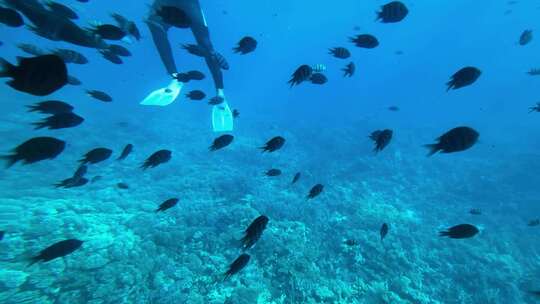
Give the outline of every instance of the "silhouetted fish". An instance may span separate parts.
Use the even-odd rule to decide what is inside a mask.
[[[327,83],[328,79],[327,78],[324,74],[320,73],[313,73],[311,77],[310,76],[310,80],[313,84],[322,85],[326,83]]]
[[[381,240],[382,242],[388,233],[389,231],[389,225],[387,223],[383,223],[380,229],[380,234]]]
[[[360,34],[362,35],[358,35],[355,37],[351,37],[350,40],[351,42],[355,43],[356,46],[362,48],[372,49],[378,46],[379,46],[379,42],[377,38],[375,36],[368,34]]]
[[[530,70],[526,73],[532,76],[536,76],[540,75],[540,68],[534,68]]]
[[[19,161],[23,161],[23,164],[31,164],[43,160],[56,158],[64,149],[66,144],[64,141],[51,137],[36,137],[28,140],[16,147],[11,155],[3,156],[1,157],[7,160],[7,166],[8,168]]]
[[[11,27],[19,27],[24,25],[24,22],[22,16],[16,11],[12,9],[8,8],[0,7],[0,23],[4,24]]]
[[[349,58],[351,54],[350,54],[349,50],[343,47],[335,47],[337,48],[333,48],[329,49],[329,54],[333,55],[335,57],[340,59],[344,59]]]
[[[451,227],[445,231],[441,231],[439,232],[439,236],[448,236],[446,237],[457,239],[470,238],[477,234],[480,231],[475,226],[468,224],[462,224]]]
[[[73,76],[69,75],[68,76],[68,84],[75,86],[81,85],[82,83],[79,79]]]
[[[125,32],[132,36],[138,41],[141,39],[141,35],[139,30],[135,23],[134,22],[129,20],[121,15],[116,13],[114,13],[110,15],[117,23],[120,28]]]
[[[86,153],[81,160],[78,161],[82,163],[83,164],[95,164],[106,160],[111,156],[113,151],[111,149],[105,148],[95,148]]]
[[[313,69],[308,65],[302,65],[293,73],[292,77],[288,82],[290,85],[292,87],[310,79],[313,72]]]
[[[119,161],[123,160],[131,153],[133,149],[133,145],[131,144],[127,144],[122,151],[120,156],[116,159]]]
[[[0,231],[0,241],[2,241],[3,240],[5,235],[5,231]]]
[[[127,190],[125,189],[129,189],[129,185],[125,183],[121,182],[119,183],[117,183],[117,187],[120,189]]]
[[[18,65],[13,65],[0,57],[0,77],[6,77],[13,78],[6,83],[16,90],[39,96],[44,96],[53,93],[67,84],[67,70],[66,65],[62,59],[55,55],[45,55],[29,58],[18,57]]]
[[[481,215],[482,213],[480,209],[474,208],[472,209],[470,209],[469,213],[473,215]]]
[[[293,178],[293,179],[291,183],[292,184],[296,184],[294,183],[298,182],[301,177],[301,172],[297,172]]]
[[[355,66],[354,62],[351,62],[345,66],[342,70],[344,73],[344,77],[352,77],[354,75],[356,67]]]
[[[532,30],[526,30],[520,35],[519,44],[519,45],[523,46],[526,45],[532,41],[533,37]]]
[[[531,227],[538,226],[540,225],[540,219],[533,219],[535,220],[530,220],[527,225]]]
[[[112,44],[110,44],[108,48],[108,50],[117,56],[127,57],[132,56],[131,52],[126,48],[120,45]]]
[[[172,152],[169,150],[159,150],[146,159],[144,163],[141,166],[142,169],[145,170],[149,168],[153,168],[159,165],[167,162],[170,161],[170,160],[172,156]]]
[[[392,138],[393,132],[393,131],[389,129],[384,129],[386,130],[379,130],[375,131],[370,135],[370,139],[371,139],[375,142],[375,146],[374,150],[376,153],[382,151],[390,142]]]
[[[65,113],[55,114],[46,118],[41,121],[34,123],[35,129],[47,128],[51,130],[67,128],[71,128],[80,125],[85,119],[76,114],[71,112],[67,112]]]
[[[203,80],[205,77],[204,73],[201,72],[196,70],[191,70],[186,73],[190,80]]]
[[[101,24],[103,25],[98,25],[88,30],[90,31],[96,35],[98,35],[102,39],[109,40],[113,40],[115,41],[123,39],[126,35],[126,34],[122,29],[117,26],[109,24]]]
[[[317,184],[311,188],[307,196],[307,200],[312,199],[318,196],[323,192],[324,186],[321,184]]]
[[[450,81],[446,83],[448,87],[447,90],[448,91],[452,89],[454,90],[468,86],[474,83],[479,78],[481,74],[480,70],[474,67],[466,67],[461,69],[452,75]]]
[[[440,137],[438,139],[438,143],[434,144],[425,145],[430,151],[428,157],[440,151],[443,153],[450,153],[463,151],[468,149],[472,147],[477,141],[479,137],[479,133],[473,129],[469,127],[456,127],[445,133]]]
[[[156,212],[162,212],[166,210],[171,208],[177,204],[179,200],[178,198],[172,198],[163,202],[156,210]]]
[[[89,181],[88,179],[84,178],[78,178],[70,177],[70,178],[60,181],[61,182],[55,184],[54,186],[57,188],[67,188],[65,189],[79,187],[86,185]]]
[[[79,248],[80,248],[83,243],[84,242],[76,239],[68,239],[56,243],[48,247],[41,251],[39,255],[31,259],[31,261],[28,266],[32,265],[37,262],[47,262],[55,259],[61,257],[65,256],[72,253]]]
[[[253,52],[256,48],[257,46],[257,42],[253,37],[247,36],[241,39],[238,43],[238,45],[232,50],[236,53],[239,53],[243,55]]]
[[[214,140],[212,145],[209,148],[210,151],[215,151],[223,148],[231,144],[234,138],[234,136],[226,134],[218,137]]]
[[[55,14],[63,17],[69,19],[75,20],[79,18],[77,14],[70,8],[60,3],[53,1],[50,0],[44,4]]]
[[[252,222],[245,231],[244,237],[240,240],[242,245],[242,249],[247,250],[253,247],[260,238],[265,230],[269,220],[267,216],[262,215],[253,220]]]
[[[65,49],[56,49],[51,52],[63,59],[65,63],[84,64],[88,63],[88,59],[82,54],[79,52],[73,50]]]
[[[406,6],[402,2],[398,1],[393,1],[389,3],[382,6],[381,11],[377,13],[377,20],[381,20],[382,23],[394,23],[402,21],[408,14],[408,10]]]
[[[112,51],[108,49],[101,49],[100,52],[102,54],[103,58],[107,60],[112,63],[117,64],[123,64],[123,61],[121,57],[116,54]]]
[[[233,112],[233,118],[238,118],[240,116],[240,112],[236,109],[234,109]]]
[[[201,100],[205,98],[206,96],[206,95],[203,91],[197,90],[192,90],[186,94],[186,97],[192,100]]]
[[[539,102],[534,106],[529,108],[529,113],[536,112],[540,112],[540,102]]]
[[[387,109],[390,111],[396,112],[400,110],[399,107],[395,106],[389,106]]]
[[[51,114],[56,115],[54,114],[71,113],[74,107],[64,102],[55,100],[49,100],[41,102],[28,106],[29,112],[37,112],[45,114]]]
[[[269,170],[265,172],[265,175],[270,177],[274,177],[279,176],[282,174],[282,171],[278,169],[269,169]]]
[[[21,50],[26,53],[34,56],[38,56],[45,55],[46,52],[42,49],[32,44],[24,43],[17,44],[17,46],[20,50]]]
[[[281,136],[277,136],[275,137],[274,137],[267,142],[266,142],[264,146],[260,147],[260,148],[264,154],[264,152],[270,152],[268,153],[274,152],[282,148],[286,140],[282,137]]]
[[[105,102],[112,102],[113,100],[111,96],[106,93],[102,91],[94,90],[88,90],[86,91],[89,96],[94,98],[100,101]]]
[[[250,255],[243,253],[232,263],[230,265],[224,276],[224,280],[228,279],[232,276],[236,274],[246,267],[250,260]]]

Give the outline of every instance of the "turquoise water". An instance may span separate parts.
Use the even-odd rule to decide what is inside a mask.
[[[530,292],[540,290],[539,226],[529,227],[528,222],[540,217],[539,113],[527,113],[538,100],[539,76],[529,76],[526,71],[540,67],[540,42],[535,38],[526,47],[516,44],[524,29],[540,30],[540,2],[522,0],[512,4],[505,0],[456,1],[404,1],[410,12],[403,22],[392,24],[375,23],[375,12],[385,1],[233,1],[201,0],[215,49],[226,57],[231,68],[223,73],[228,104],[242,113],[235,122],[234,143],[222,150],[210,153],[207,148],[218,135],[211,128],[211,107],[204,101],[188,101],[183,95],[198,88],[213,97],[215,88],[204,61],[185,52],[179,45],[195,41],[189,30],[172,29],[169,35],[179,70],[202,70],[207,79],[186,84],[178,100],[167,107],[145,107],[138,104],[147,94],[169,82],[144,21],[150,2],[89,0],[88,4],[65,0],[81,17],[75,22],[83,27],[95,21],[111,23],[110,13],[117,12],[137,22],[143,39],[124,45],[134,54],[118,66],[106,61],[96,50],[45,40],[23,28],[0,27],[0,56],[13,62],[16,56],[26,56],[15,45],[29,42],[45,49],[64,47],[82,52],[90,61],[87,65],[68,65],[68,72],[82,81],[82,86],[67,86],[44,98],[16,91],[0,82],[0,151],[4,154],[31,137],[52,135],[69,143],[57,159],[0,170],[0,229],[6,232],[0,243],[0,303],[432,303],[536,303],[540,298]],[[69,102],[85,120],[79,127],[57,130],[33,130],[32,124],[45,116],[26,112],[26,106],[49,98]],[[480,131],[480,141],[466,152],[428,156],[424,146],[448,130],[464,124]],[[252,258],[245,269],[223,282],[223,275],[241,252],[237,244],[247,226],[262,213],[271,219],[256,246],[248,251]],[[71,176],[83,154],[99,146],[115,150],[112,158],[88,168],[87,178],[103,177],[80,188],[58,189],[51,185]],[[290,89],[286,81],[300,64],[326,64],[328,83],[320,86],[305,83]],[[83,247],[65,257],[27,267],[29,259],[56,242],[73,237],[84,241]],[[474,85],[447,93],[445,84],[455,71],[470,64],[483,71]],[[474,224],[481,232],[470,239],[440,238],[437,232],[461,223]],[[173,152],[172,161],[144,172],[138,167],[149,155],[163,148]],[[394,131],[392,142],[381,152],[374,155],[370,132],[388,128]],[[356,48],[347,37],[364,33],[376,34],[381,46],[371,50]],[[257,49],[246,56],[234,54],[232,48],[246,34],[258,39]],[[258,148],[277,134],[287,139],[282,150],[262,155]],[[101,103],[85,95],[85,89],[104,90],[114,98],[113,103]],[[328,48],[346,46],[353,55],[345,61],[329,56]],[[172,197],[180,198],[178,205],[162,213],[154,213],[159,204]],[[134,144],[134,151],[123,163],[114,160],[128,142]],[[305,199],[312,185],[324,184],[324,193],[312,200]],[[352,78],[343,78],[341,69],[352,60],[358,69]],[[269,178],[263,175],[270,168],[282,169],[282,176]],[[391,229],[382,243],[378,232],[384,222]],[[295,172],[303,172],[299,183],[289,185]],[[481,209],[482,215],[471,215],[471,208]],[[387,111],[388,106],[399,106],[398,112]],[[122,181],[129,189],[118,188]]]

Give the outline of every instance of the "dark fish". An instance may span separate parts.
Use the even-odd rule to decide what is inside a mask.
[[[380,229],[380,234],[381,240],[382,242],[388,233],[389,231],[389,225],[387,223],[383,223]]]
[[[103,58],[114,64],[123,64],[123,61],[120,56],[119,56],[113,52],[107,49],[104,49],[100,50],[101,55],[102,53]]]
[[[74,107],[64,102],[55,100],[49,100],[41,102],[28,106],[28,112],[37,112],[45,114],[51,114],[53,115],[65,113],[71,113]]]
[[[472,209],[470,209],[469,213],[473,215],[481,215],[482,213],[480,209],[474,208]]]
[[[247,36],[239,40],[238,44],[233,50],[235,53],[239,53],[243,55],[253,52],[255,50],[257,46],[257,42],[253,37]]]
[[[31,55],[38,56],[44,55],[46,52],[40,48],[34,45],[25,43],[19,43],[21,44],[17,44],[17,47],[24,52]]]
[[[519,45],[523,46],[526,45],[532,41],[533,37],[532,30],[526,30],[520,35],[519,44]]]
[[[236,109],[234,109],[233,112],[233,118],[238,118],[240,116],[240,112]]]
[[[63,59],[65,63],[84,64],[88,63],[88,59],[82,54],[76,51],[67,49],[56,49],[51,52]]]
[[[528,222],[528,226],[532,227],[537,226],[539,226],[540,224],[540,219],[533,219],[535,220],[531,220]]]
[[[536,76],[540,75],[540,68],[534,68],[530,70],[526,73],[532,76]]]
[[[105,102],[112,102],[112,97],[106,93],[102,91],[94,90],[88,90],[86,91],[88,95],[100,101]]]
[[[180,82],[186,83],[190,81],[191,80],[188,74],[186,73],[177,73],[172,75],[173,77],[174,78]]]
[[[265,175],[270,177],[274,177],[279,176],[282,174],[282,171],[278,169],[269,169],[269,170],[265,172]]]
[[[265,230],[269,220],[267,216],[262,215],[253,220],[252,222],[245,231],[244,237],[240,240],[242,245],[241,246],[243,250],[247,250],[253,247],[260,238]]]
[[[309,193],[306,198],[309,200],[310,199],[312,199],[318,196],[323,192],[324,186],[321,184],[317,184],[311,188],[309,192]]]
[[[335,47],[337,48],[333,48],[329,49],[329,54],[331,54],[335,57],[340,59],[344,59],[349,58],[351,54],[350,54],[349,50],[343,47]]]
[[[394,23],[402,21],[408,14],[408,10],[406,6],[402,2],[398,1],[393,1],[389,3],[382,6],[381,11],[377,13],[377,20],[381,20],[382,23]]]
[[[120,189],[127,190],[125,189],[129,189],[129,185],[125,183],[121,182],[119,183],[117,183],[117,187]]]
[[[208,54],[208,50],[196,44],[183,44],[182,47],[184,49],[189,53],[196,56],[202,57],[206,57]]]
[[[90,31],[96,35],[98,35],[102,39],[109,40],[113,40],[115,41],[123,39],[126,35],[126,34],[122,29],[117,26],[109,24],[101,24],[103,25],[98,25],[90,29]]]
[[[119,161],[123,160],[132,152],[133,148],[133,145],[131,144],[127,144],[122,151],[121,155],[116,159]]]
[[[47,7],[55,14],[62,17],[69,19],[75,20],[79,18],[77,14],[70,8],[64,5],[57,2],[51,1],[49,0],[46,4]]]
[[[393,53],[396,55],[402,55],[405,53],[403,51],[399,50],[398,50]]]
[[[540,112],[540,102],[539,102],[534,106],[529,108],[529,113],[536,112]]]
[[[48,117],[41,121],[34,123],[35,129],[47,128],[51,130],[67,128],[71,128],[80,125],[85,119],[72,112],[68,112],[66,113],[55,114]]]
[[[228,279],[232,276],[236,274],[246,267],[250,260],[250,255],[243,253],[231,264],[230,265],[224,276],[224,280]]]
[[[108,48],[108,50],[117,56],[127,57],[132,56],[131,52],[126,48],[120,45],[112,44],[110,44]]]
[[[234,138],[234,136],[226,134],[218,137],[215,139],[214,139],[213,143],[209,148],[210,151],[215,151],[223,148],[226,147],[231,144]]]
[[[354,62],[351,62],[345,66],[342,70],[344,73],[344,77],[352,77],[354,75],[356,67],[355,66]]]
[[[445,133],[437,139],[439,143],[433,144],[425,145],[430,151],[428,157],[440,151],[443,153],[450,153],[463,151],[468,149],[472,147],[477,141],[479,137],[479,133],[473,129],[468,127],[456,127]]]
[[[61,257],[65,256],[72,253],[79,248],[80,248],[83,243],[84,242],[76,239],[68,239],[56,243],[52,245],[41,251],[39,255],[33,258],[32,259],[28,266],[32,265],[37,262],[47,262],[55,259]]]
[[[145,170],[149,168],[153,168],[159,165],[167,162],[170,161],[170,160],[172,156],[172,152],[169,150],[159,150],[146,159],[144,163],[141,166],[142,169]]]
[[[24,25],[24,22],[22,16],[16,11],[12,9],[8,8],[0,7],[0,23],[4,24],[11,27],[19,27]]]
[[[111,156],[113,151],[111,149],[105,148],[96,148],[92,150],[91,150],[85,154],[81,160],[78,161],[82,163],[83,164],[95,164],[106,160]]]
[[[202,72],[195,70],[191,70],[186,73],[190,80],[202,80],[206,77],[205,76]]]
[[[390,111],[396,112],[400,110],[400,108],[396,106],[389,106],[387,109]]]
[[[264,154],[264,152],[270,152],[268,153],[274,152],[282,148],[286,140],[282,137],[281,136],[277,136],[275,137],[274,137],[267,142],[266,142],[264,146],[260,147],[260,148]]]
[[[372,49],[377,47],[378,45],[379,47],[379,42],[377,38],[375,36],[368,34],[360,34],[362,35],[358,35],[355,37],[351,37],[350,40],[351,42],[355,43],[356,46],[362,48]]]
[[[219,96],[214,96],[216,97],[211,98],[209,102],[207,103],[210,105],[218,105],[223,103],[224,102],[224,98]]]
[[[393,131],[389,129],[384,129],[386,130],[379,130],[375,131],[370,135],[370,139],[372,139],[375,143],[374,153],[375,152],[379,152],[383,150],[390,142],[392,138],[393,132]]]
[[[192,100],[201,100],[205,98],[206,96],[206,95],[203,91],[197,90],[192,90],[186,94],[186,98],[187,97]]]
[[[7,166],[8,168],[19,161],[23,161],[23,164],[32,164],[43,160],[56,158],[64,149],[66,144],[64,141],[51,137],[35,137],[21,144],[14,149],[12,154],[1,157],[7,160]]]
[[[320,73],[313,73],[311,77],[310,76],[310,80],[313,84],[322,85],[326,83],[327,83],[328,79],[327,78],[324,74]]]
[[[13,65],[0,57],[0,77],[6,77],[13,78],[6,83],[16,90],[39,96],[44,96],[53,93],[67,84],[67,69],[66,65],[62,59],[55,55],[45,55],[29,58],[18,57],[18,65]]]
[[[292,87],[301,83],[309,79],[310,79],[311,76],[313,72],[313,68],[308,65],[301,65],[292,75],[290,80],[288,82],[290,85]]]
[[[352,239],[348,239],[344,241],[344,244],[350,247],[358,246],[359,244],[360,243],[356,240]]]
[[[5,235],[5,231],[0,231],[0,241],[2,241],[3,240]]]
[[[74,173],[73,176],[73,178],[77,179],[81,179],[82,178],[86,175],[88,168],[88,166],[84,165],[80,165]]]
[[[73,76],[69,75],[68,76],[68,84],[75,86],[81,85],[83,83],[80,80]]]
[[[451,80],[445,84],[448,86],[447,91],[452,89],[454,90],[468,86],[472,84],[479,78],[481,74],[480,70],[474,67],[466,67],[461,69],[451,76]]]
[[[123,31],[128,33],[131,37],[132,35],[138,42],[141,38],[140,31],[134,22],[127,19],[119,14],[115,13],[114,12],[111,16],[116,21],[118,25]]]
[[[191,26],[191,20],[186,12],[179,8],[174,6],[162,6],[155,11],[156,15],[160,17],[163,22],[169,25],[180,28],[187,28]]]
[[[179,199],[177,198],[172,198],[170,199],[169,199],[160,204],[160,205],[156,210],[156,212],[162,212],[173,207],[178,203]]]
[[[54,186],[57,188],[66,188],[66,189],[84,186],[85,185],[89,182],[89,180],[83,177],[81,178],[76,178],[73,177],[66,179],[55,184]]]
[[[298,182],[301,177],[301,173],[299,172],[297,172],[293,178],[292,182],[290,183],[292,184],[296,184],[294,183]]]
[[[470,238],[477,234],[480,231],[475,226],[468,224],[462,224],[451,227],[445,231],[441,231],[439,232],[439,236],[448,236],[446,237],[457,239]]]

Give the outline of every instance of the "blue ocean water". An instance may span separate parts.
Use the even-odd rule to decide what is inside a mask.
[[[151,1],[90,1],[86,3],[63,0],[79,14],[78,26],[113,22],[110,13],[119,13],[136,22],[142,34],[141,41],[120,42],[134,54],[118,66],[104,59],[97,50],[41,38],[24,27],[14,28],[0,25],[0,57],[12,62],[24,54],[16,45],[27,42],[46,50],[65,48],[77,50],[90,60],[84,65],[68,64],[68,72],[82,81],[81,86],[67,86],[44,98],[17,91],[0,81],[0,151],[4,156],[21,143],[35,136],[53,136],[68,142],[64,152],[54,159],[0,170],[0,231],[6,231],[0,243],[0,303],[442,303],[537,303],[540,289],[539,226],[529,225],[540,216],[539,114],[528,110],[538,102],[539,77],[526,72],[540,66],[540,43],[535,35],[540,26],[538,1],[504,0],[404,1],[410,12],[402,22],[387,24],[375,21],[375,12],[389,1],[242,1],[200,0],[214,48],[226,58],[231,69],[223,71],[227,103],[241,114],[235,121],[233,144],[219,151],[207,151],[213,140],[221,134],[212,132],[211,107],[204,101],[189,101],[184,94],[197,88],[214,97],[215,88],[205,60],[188,54],[180,45],[196,42],[190,30],[170,29],[169,36],[179,71],[200,70],[207,76],[203,81],[186,83],[178,100],[166,107],[149,107],[138,104],[152,91],[170,83],[145,22]],[[68,102],[85,121],[75,128],[34,130],[32,123],[43,119],[43,114],[28,113],[26,106],[51,98]],[[466,151],[427,157],[427,145],[453,127],[467,125],[481,133],[478,143]],[[112,158],[88,167],[87,179],[100,178],[86,185],[66,190],[52,185],[72,175],[84,153],[101,146],[114,150]],[[258,243],[246,252],[252,257],[245,268],[225,281],[223,275],[242,252],[238,243],[249,224],[262,214],[270,220]],[[28,266],[30,259],[49,246],[65,239],[83,239],[83,246],[65,257]],[[328,84],[303,83],[292,88],[286,83],[301,64],[325,64]],[[481,69],[481,77],[471,86],[447,92],[445,84],[453,73],[468,65]],[[472,224],[481,231],[470,239],[439,238],[438,232],[459,224]],[[160,149],[172,150],[171,161],[143,172],[139,167],[148,156]],[[383,151],[374,154],[370,133],[383,129],[393,129],[393,139]],[[375,49],[356,48],[348,38],[365,32],[376,36],[381,44]],[[258,40],[256,51],[246,55],[235,54],[232,49],[244,35]],[[281,150],[264,154],[258,148],[274,136],[283,136],[287,141]],[[85,90],[103,90],[114,98],[110,104],[87,97]],[[327,54],[332,47],[347,47],[352,57],[342,60]],[[162,213],[154,212],[160,203],[172,197],[180,198],[178,205]],[[114,161],[128,142],[134,145],[133,153],[122,162]],[[518,44],[521,32],[531,28],[534,39],[524,47]],[[325,191],[312,200],[305,200],[311,187],[323,183]],[[357,66],[354,77],[344,78],[341,69],[351,61]],[[276,178],[263,175],[271,167],[284,172]],[[380,226],[388,222],[389,234],[381,241]],[[302,172],[299,182],[290,185],[295,172]],[[480,209],[481,215],[471,214],[470,209]],[[396,105],[400,111],[387,110]]]

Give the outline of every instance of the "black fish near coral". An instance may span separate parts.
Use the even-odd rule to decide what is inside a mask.
[[[464,151],[472,147],[477,141],[479,137],[479,133],[475,130],[469,127],[463,126],[454,128],[444,134],[438,138],[438,143],[434,144],[431,144],[424,146],[431,150],[428,155],[428,157],[440,151],[443,153],[452,153],[457,152]]]
[[[163,149],[165,150],[160,150],[154,153],[149,157],[145,160],[145,161],[141,166],[142,169],[145,170],[150,168],[154,168],[160,165],[169,162],[172,157],[172,151],[168,150]]]
[[[362,48],[371,49],[375,48],[379,46],[379,42],[377,38],[375,36],[368,34],[360,34],[362,35],[358,35],[355,37],[351,37],[350,40],[352,42],[358,47]]]
[[[238,45],[232,50],[236,53],[239,53],[243,55],[253,52],[256,48],[258,43],[257,42],[253,37],[247,36],[241,39],[238,43]]]
[[[63,257],[72,253],[76,250],[80,248],[83,243],[83,241],[75,239],[68,239],[56,243],[48,247],[43,250],[36,256],[32,258],[30,263],[28,266],[32,265],[38,262],[48,262],[57,258]]]
[[[281,175],[282,173],[282,171],[278,169],[269,169],[269,170],[265,172],[265,175],[271,177],[276,177]]]
[[[86,91],[89,96],[100,101],[105,102],[112,102],[113,100],[113,98],[105,92],[97,90],[88,90]]]
[[[354,75],[356,68],[356,67],[354,63],[355,62],[351,62],[345,66],[342,70],[344,73],[344,77],[352,77]]]
[[[74,107],[64,102],[56,100],[49,100],[41,102],[28,106],[28,112],[38,112],[44,114],[50,114],[54,115],[58,114],[69,113],[74,109]]]
[[[481,74],[481,72],[478,68],[474,67],[466,67],[461,69],[455,73],[451,76],[451,80],[447,84],[447,91],[459,89],[467,86],[471,85],[477,81]]]
[[[122,151],[120,156],[116,159],[119,161],[126,159],[128,155],[132,152],[133,148],[133,145],[131,144],[127,144]]]
[[[375,131],[370,135],[370,139],[374,140],[375,146],[374,150],[376,153],[381,151],[389,144],[391,140],[393,135],[393,131],[389,129],[385,129],[383,130],[379,130]]]
[[[113,151],[111,149],[105,148],[95,148],[86,153],[80,161],[82,165],[87,164],[96,164],[103,161],[107,160],[111,156]]]
[[[237,259],[230,264],[229,269],[225,272],[224,279],[225,280],[229,279],[232,276],[236,274],[246,267],[250,260],[250,255],[244,253],[240,255]]]
[[[169,199],[160,204],[160,205],[156,210],[155,212],[162,212],[173,207],[178,203],[179,199],[177,198],[172,198],[170,199]]]
[[[351,55],[349,50],[343,47],[335,47],[337,48],[333,48],[329,49],[329,54],[330,54],[337,58],[342,59],[346,59],[350,57],[350,55]]]
[[[383,223],[380,229],[380,236],[381,242],[382,242],[388,233],[389,231],[389,225],[387,223]]]
[[[10,167],[19,161],[22,161],[24,165],[30,164],[49,159],[53,159],[63,152],[66,144],[64,141],[51,137],[36,137],[26,141],[15,148],[12,154],[6,156],[2,156],[2,158],[7,160],[7,167]]]
[[[381,11],[377,13],[377,20],[379,20],[383,23],[394,23],[402,21],[408,14],[409,12],[406,6],[402,2],[398,1],[393,1],[382,6]]]
[[[59,56],[53,55],[45,55],[28,58],[18,58],[18,65],[13,65],[0,57],[0,77],[6,77],[13,78],[6,83],[16,90],[38,96],[43,96],[48,95],[58,90],[67,84],[67,68],[65,63]]]
[[[244,237],[240,240],[242,245],[242,249],[247,250],[253,247],[260,238],[265,230],[269,220],[267,216],[262,215],[253,220],[252,222],[245,231]]]
[[[455,239],[459,239],[470,238],[476,235],[479,231],[475,226],[468,224],[461,224],[448,228],[447,230],[438,232],[440,237],[444,236]]]
[[[306,198],[309,199],[307,200],[313,199],[318,196],[323,192],[324,187],[322,184],[318,184],[314,186],[310,189],[310,190]]]
[[[71,128],[80,125],[85,119],[76,114],[71,112],[56,114],[48,117],[41,121],[34,123],[35,129],[47,128],[51,130],[61,129],[66,128]]]
[[[274,152],[282,148],[285,143],[286,139],[281,136],[277,136],[275,137],[274,137],[267,142],[266,142],[264,146],[260,147],[260,148],[264,154],[264,152],[270,152],[268,153]]]
[[[210,151],[216,151],[224,148],[231,144],[233,142],[234,136],[226,134],[226,135],[219,136],[219,137],[214,140],[212,145],[209,148]]]

